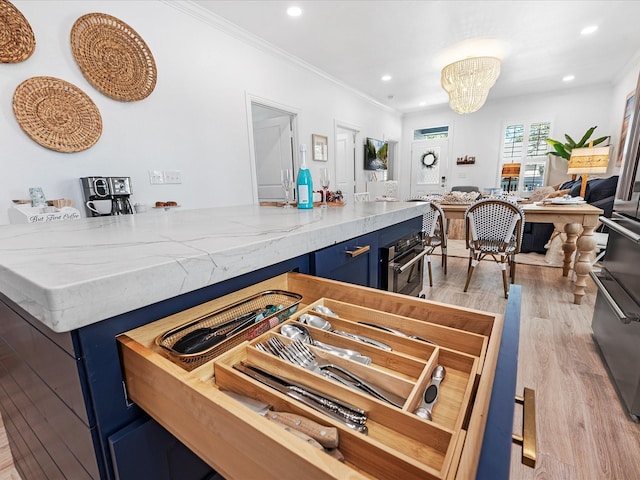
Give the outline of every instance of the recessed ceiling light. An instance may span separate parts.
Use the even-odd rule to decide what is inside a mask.
[[[287,9],[287,13],[289,16],[296,17],[301,15],[302,13],[302,11],[300,7],[294,6],[292,6]]]
[[[381,80],[387,82],[385,81],[389,81],[393,78],[391,76],[387,74],[388,75],[383,75],[381,78]]]
[[[419,103],[419,107],[420,105],[421,107],[426,105],[426,103],[427,102],[423,101]]]
[[[574,80],[575,78],[575,76],[573,75],[568,75],[564,77],[563,77],[562,81],[565,82],[569,82]]]
[[[598,30],[598,26],[596,25],[591,25],[593,26],[588,26],[582,29],[581,31],[581,35],[588,35],[593,33]]]

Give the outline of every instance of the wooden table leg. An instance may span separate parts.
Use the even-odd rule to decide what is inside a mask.
[[[592,269],[592,259],[596,244],[596,240],[593,234],[595,226],[584,226],[583,231],[577,242],[578,252],[579,256],[574,267],[576,275],[576,281],[574,287],[574,304],[580,305],[585,293],[586,281]]]
[[[562,246],[562,249],[564,253],[563,267],[563,276],[567,277],[571,268],[571,264],[573,260],[574,253],[576,249],[576,241],[581,229],[581,225],[576,223],[567,223],[564,228],[567,237]]]

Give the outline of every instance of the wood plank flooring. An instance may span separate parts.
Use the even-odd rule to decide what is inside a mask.
[[[522,307],[517,386],[519,395],[526,386],[536,391],[538,461],[535,470],[520,463],[520,447],[513,445],[510,479],[515,480],[547,479],[552,480],[623,480],[640,478],[640,426],[630,421],[623,410],[591,337],[591,320],[596,287],[590,281],[582,305],[574,305],[571,279],[562,277],[559,268],[517,265],[516,282],[522,285]],[[426,298],[446,303],[502,313],[506,305],[502,292],[501,274],[493,262],[482,262],[476,269],[467,294],[462,291],[466,275],[467,259],[450,257],[448,274],[443,276],[438,257],[434,257],[433,269],[434,285],[431,289],[425,281]],[[4,428],[0,426],[0,480],[21,480],[12,465]],[[517,405],[514,432],[520,433],[521,407]]]
[[[582,305],[574,305],[570,278],[560,276],[562,269],[518,264],[515,282],[522,285],[522,303],[517,388],[517,393],[521,395],[525,386],[536,391],[538,461],[535,469],[521,465],[521,448],[515,444],[512,453],[511,480],[547,479],[552,480],[627,480],[640,478],[640,425],[629,420],[608,377],[592,338],[591,323],[596,289],[590,279]],[[501,274],[494,262],[483,262],[476,268],[467,294],[462,292],[466,275],[467,259],[449,257],[448,275],[444,276],[438,258],[433,258],[434,287],[425,287],[428,299],[495,312],[503,312],[506,304],[502,294]],[[514,432],[521,433],[522,407],[517,405]]]

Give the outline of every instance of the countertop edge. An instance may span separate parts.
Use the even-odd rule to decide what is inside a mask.
[[[357,207],[351,217],[345,212],[346,220],[340,218],[325,226],[322,218],[300,228],[268,235],[247,234],[244,242],[230,247],[209,250],[192,248],[199,245],[192,242],[189,253],[180,252],[175,257],[147,265],[143,268],[93,278],[79,282],[46,287],[36,278],[28,278],[6,265],[0,265],[3,279],[0,283],[0,291],[54,332],[63,333],[236,277],[284,261],[420,216],[426,209],[425,203],[415,202],[392,205],[371,202],[370,207]],[[261,207],[260,213],[269,213],[266,209],[278,207]],[[176,246],[185,251],[186,241]],[[138,289],[137,285],[145,285],[144,289]]]

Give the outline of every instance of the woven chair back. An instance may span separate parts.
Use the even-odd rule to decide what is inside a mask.
[[[425,239],[429,245],[429,239],[436,239],[440,241],[444,241],[445,230],[444,225],[444,213],[440,205],[433,202],[429,204],[431,208],[423,215],[423,223],[422,230],[425,235]]]
[[[519,253],[525,220],[523,210],[517,205],[506,200],[494,199],[483,199],[475,202],[469,206],[465,213],[466,236],[468,247],[472,249],[481,242],[485,244],[493,244],[497,250],[512,253]]]

